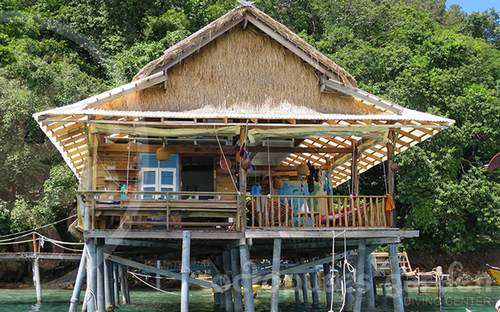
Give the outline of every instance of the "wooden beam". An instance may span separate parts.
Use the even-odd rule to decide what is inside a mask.
[[[319,147],[269,147],[269,153],[301,153],[320,154],[325,153],[329,154],[334,153],[340,154],[341,153],[351,153],[353,149],[349,148],[341,148]],[[263,146],[254,146],[249,148],[249,152],[267,152],[267,147]]]
[[[181,280],[181,274],[162,269],[158,269],[158,268],[141,263],[114,255],[109,254],[105,254],[105,258],[117,263],[127,266],[136,268],[145,272],[158,274],[159,275],[179,280]],[[206,288],[212,288],[216,291],[222,291],[221,287],[213,283],[203,280],[199,279],[189,278],[189,283],[195,285]]]

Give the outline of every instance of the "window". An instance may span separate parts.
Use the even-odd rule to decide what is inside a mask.
[[[141,190],[144,191],[169,192],[177,192],[177,176],[177,172],[176,168],[147,168],[141,168]],[[163,195],[149,195],[145,194],[141,199],[163,199],[166,197]]]

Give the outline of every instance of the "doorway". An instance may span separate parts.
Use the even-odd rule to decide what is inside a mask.
[[[214,192],[214,161],[213,157],[191,156],[183,156],[181,159],[181,167],[182,191],[189,192]]]

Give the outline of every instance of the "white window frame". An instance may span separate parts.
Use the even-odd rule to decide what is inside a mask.
[[[156,192],[161,192],[163,188],[171,188],[173,193],[177,191],[177,169],[173,168],[143,167],[140,172],[141,180],[141,191],[144,191],[145,188],[149,188],[153,187]],[[161,184],[161,176],[162,172],[172,172],[172,184]],[[155,173],[155,184],[144,184],[145,178],[145,172],[149,172],[151,171]],[[161,195],[151,197],[158,199],[162,196]],[[148,195],[142,195],[142,199],[146,199],[144,198]]]

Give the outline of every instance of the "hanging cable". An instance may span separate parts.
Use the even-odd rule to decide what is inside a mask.
[[[173,292],[169,292],[156,287],[153,285],[142,279],[135,273],[131,271],[126,271],[130,274],[135,278],[144,284],[150,287],[151,288],[166,294],[170,294],[179,296],[179,294]]]
[[[38,230],[54,225],[62,222],[77,216],[77,214],[75,214],[70,216],[54,222],[35,228],[27,230],[9,234],[4,235],[0,236],[0,238],[9,237],[10,237],[21,234],[28,233],[28,232],[31,233]]]
[[[385,161],[382,161],[383,170],[384,178],[384,183],[386,194],[388,193],[388,187],[387,178],[386,174]]]

